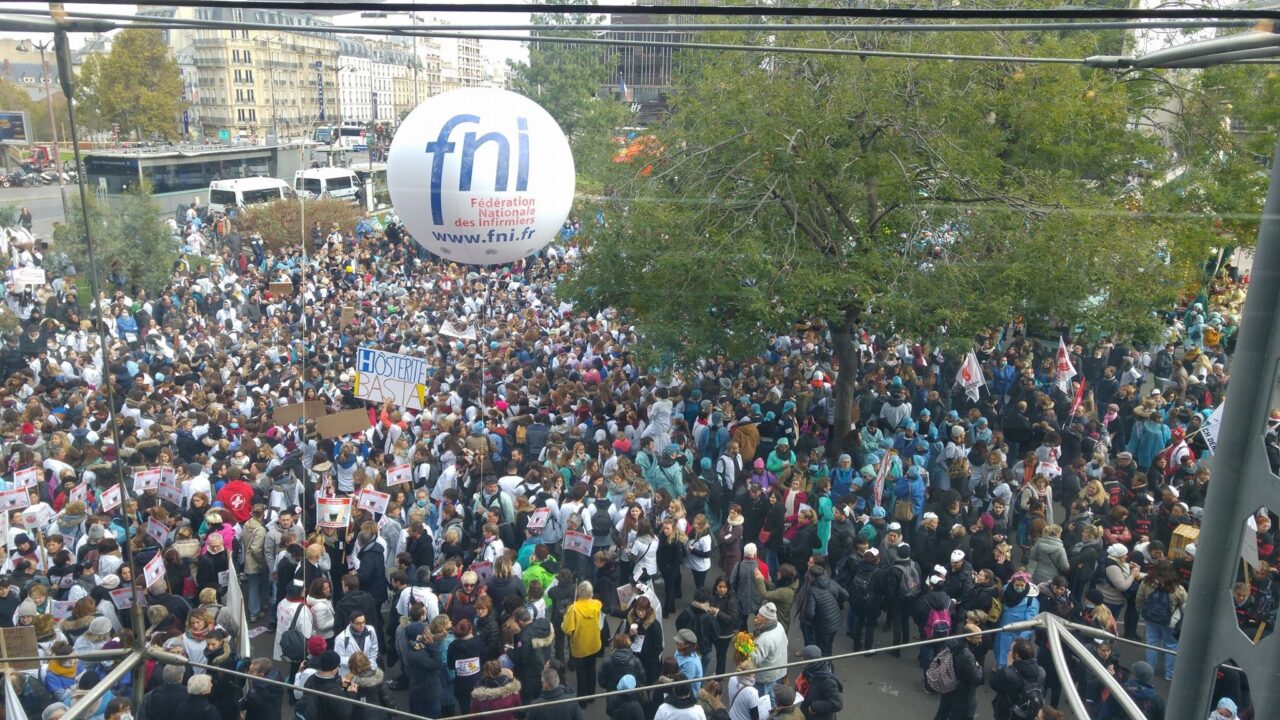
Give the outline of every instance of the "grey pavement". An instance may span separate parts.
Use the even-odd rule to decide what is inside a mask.
[[[46,186],[0,188],[0,206],[13,206],[15,210],[25,206],[29,208],[33,216],[33,231],[38,238],[51,239],[54,221],[61,222],[63,218],[62,202],[59,196],[59,188],[56,184]],[[69,199],[75,197],[78,192],[77,187],[73,184],[66,187]]]

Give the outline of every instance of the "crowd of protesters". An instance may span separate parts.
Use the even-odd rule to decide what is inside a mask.
[[[496,710],[495,719],[579,717],[595,692],[635,690],[606,698],[608,716],[630,720],[833,720],[847,701],[829,655],[994,629],[1046,613],[1174,650],[1196,553],[1193,538],[1210,480],[1203,424],[1225,395],[1235,323],[1247,281],[1228,266],[1194,302],[1168,314],[1168,343],[1150,350],[1107,338],[1071,346],[1075,378],[1057,372],[1054,341],[1035,341],[1016,322],[974,340],[986,383],[974,402],[955,381],[963,360],[897,336],[861,332],[854,427],[836,429],[830,337],[816,324],[771,337],[760,356],[743,362],[710,358],[680,374],[641,367],[631,351],[643,340],[612,310],[585,312],[555,297],[590,230],[569,223],[561,244],[509,268],[481,270],[444,263],[419,251],[399,224],[366,217],[354,231],[315,228],[300,246],[269,250],[258,238],[224,243],[233,225],[185,246],[207,254],[182,261],[159,293],[121,281],[87,304],[69,278],[7,293],[19,325],[0,349],[0,415],[9,513],[0,625],[33,626],[44,663],[14,680],[29,717],[55,718],[103,681],[113,661],[76,659],[75,653],[148,644],[205,664],[321,691],[311,694],[196,667],[148,662],[108,689],[92,717],[149,720],[176,710],[192,720],[277,720],[288,703],[303,720],[386,718],[396,691],[407,690],[407,711],[432,718]],[[1015,630],[952,639],[917,651],[922,687],[939,695],[938,719],[976,718],[978,686],[991,685],[994,718],[1056,717],[1063,687],[1039,631]],[[364,346],[425,358],[430,365],[422,409],[358,400],[354,357]],[[1257,515],[1257,558],[1245,564],[1235,595],[1242,630],[1262,638],[1275,624],[1273,515]],[[1174,656],[1155,652],[1124,668],[1111,641],[1087,643],[1152,718],[1162,703],[1152,683],[1174,673]],[[286,423],[275,413],[308,400],[327,412],[367,408],[368,430],[327,438],[312,413]],[[1252,717],[1248,685],[1241,674],[1224,667],[1215,690],[1216,717]],[[360,496],[366,488],[389,494],[384,513],[355,507],[343,527],[325,527],[318,499]],[[1121,717],[1122,710],[1098,678],[1072,673],[1094,718]],[[256,658],[242,642],[244,623],[273,634],[272,656]],[[133,492],[135,472],[164,467],[162,485]],[[125,589],[138,587],[144,626],[134,625]],[[160,556],[164,576],[147,587],[141,568]],[[132,685],[145,685],[143,706],[131,707]],[[110,360],[102,366],[98,331],[106,335]],[[698,678],[739,671],[725,682]]]

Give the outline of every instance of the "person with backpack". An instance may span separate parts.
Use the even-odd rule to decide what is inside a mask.
[[[887,622],[892,626],[892,645],[904,644],[910,641],[910,612],[913,601],[923,593],[919,566],[912,558],[912,548],[904,542],[896,547],[895,552],[896,556],[889,568],[884,606],[888,614]],[[900,657],[900,651],[895,649],[888,651],[891,656]]]
[[[914,619],[921,630],[921,636],[926,639],[931,639],[950,636],[952,624],[952,600],[945,590],[946,568],[940,565],[935,567],[926,582],[927,590],[913,604]],[[922,672],[928,670],[939,646],[931,644],[921,646],[918,655],[918,662]]]
[[[982,684],[983,670],[973,651],[983,643],[983,636],[975,634],[981,631],[978,626],[970,623],[963,626],[960,633],[969,637],[949,639],[936,654],[925,674],[925,688],[940,695],[938,708],[933,720],[974,720],[977,710],[977,689]]]
[[[885,572],[879,565],[879,550],[869,546],[863,548],[859,560],[846,559],[840,567],[837,577],[849,595],[846,634],[852,639],[854,652],[873,648],[876,621],[880,613],[880,598],[884,596],[884,583],[876,584],[877,573],[883,578]]]
[[[1038,587],[1030,582],[1030,576],[1023,571],[1014,575],[1004,589],[1001,598],[1002,611],[997,626],[1004,627],[1014,623],[1031,620],[1039,615]],[[1010,649],[1016,639],[1030,640],[1033,634],[1032,629],[1016,632],[1001,632],[996,635],[994,649],[997,668],[1003,668]]]
[[[843,706],[843,686],[835,675],[832,662],[825,657],[831,653],[815,645],[806,645],[802,650],[801,654],[806,663],[800,676],[796,681],[796,691],[804,697],[800,709],[806,720],[834,720]]]
[[[312,614],[304,599],[302,579],[291,582],[287,597],[277,605],[276,616],[276,626],[281,629],[275,636],[273,659],[287,661],[290,666],[289,678],[296,674],[300,662],[305,659],[305,640],[314,634],[314,623]]]
[[[1045,672],[1037,661],[1035,644],[1030,639],[1019,639],[1014,641],[1001,661],[999,669],[991,675],[989,684],[995,694],[992,703],[994,720],[1034,720],[1045,705],[1045,694],[1044,690]]]
[[[826,657],[833,654],[833,642],[839,627],[843,608],[849,598],[848,592],[828,576],[826,568],[815,563],[808,568],[807,581],[802,593],[803,597],[800,616],[803,627],[807,626],[809,630],[808,634]]]
[[[1165,656],[1164,675],[1167,681],[1173,678],[1178,642],[1176,630],[1188,600],[1188,595],[1170,561],[1165,560],[1158,563],[1153,570],[1141,583],[1135,597],[1139,614],[1145,622],[1145,640],[1147,645],[1166,648],[1174,653],[1162,653],[1150,648],[1146,651],[1146,662],[1153,668],[1160,669],[1161,655]]]

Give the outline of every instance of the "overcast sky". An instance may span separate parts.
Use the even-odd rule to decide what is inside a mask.
[[[527,13],[509,13],[503,14],[459,11],[461,12],[439,14],[440,18],[454,24],[528,24],[531,16]],[[522,59],[527,58],[527,52],[520,42],[483,41],[487,57]],[[136,9],[137,5],[118,5],[99,3],[67,3],[67,8],[72,11],[76,10],[123,15],[132,15]],[[32,2],[17,2],[0,5],[0,15],[8,8],[47,9],[48,3]],[[356,14],[334,16],[336,24],[354,24],[386,22],[381,20],[363,20]],[[471,0],[470,5],[506,2],[511,0]],[[28,37],[27,33],[0,33],[0,37]],[[83,36],[72,35],[73,48],[83,42]]]

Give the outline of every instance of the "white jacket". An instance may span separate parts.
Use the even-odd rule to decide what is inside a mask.
[[[350,657],[357,652],[363,652],[368,658],[371,664],[376,667],[379,654],[379,647],[376,633],[369,624],[366,624],[368,635],[363,644],[354,637],[349,626],[335,637],[334,650],[340,657],[340,674],[344,675],[349,672],[348,665]]]
[[[756,649],[752,657],[758,669],[755,674],[756,680],[762,683],[774,682],[785,676],[787,672],[786,668],[771,670],[763,669],[785,664],[787,660],[787,650],[788,642],[786,633],[780,623],[776,623],[773,627],[756,637]]]
[[[305,606],[305,602],[301,603],[285,599],[278,603],[276,618],[277,630],[274,637],[273,648],[273,659],[282,660],[280,645],[280,639],[292,624],[294,615],[300,603],[304,609],[298,614],[296,628],[304,638],[310,638],[314,633],[314,624],[311,610]]]

